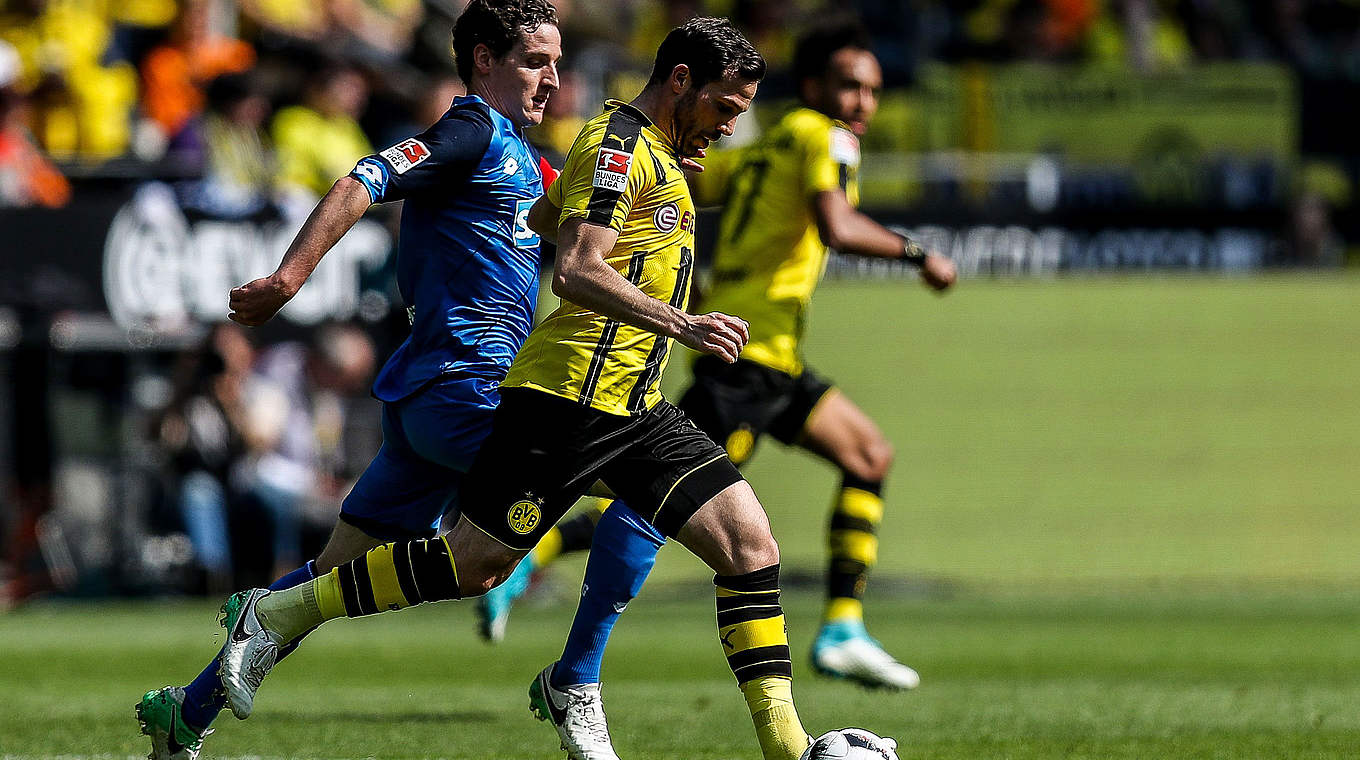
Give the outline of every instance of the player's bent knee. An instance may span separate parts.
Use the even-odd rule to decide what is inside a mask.
[[[858,479],[871,482],[881,482],[886,478],[894,463],[895,453],[892,444],[882,437],[865,443],[851,460],[843,464],[843,470]]]
[[[746,539],[735,544],[730,558],[732,574],[742,574],[752,572],[781,562],[777,541],[768,532],[764,536]]]
[[[870,472],[870,480],[880,481],[885,479],[894,462],[895,454],[893,445],[885,439],[881,439],[872,445],[869,450],[868,461]]]
[[[482,596],[505,581],[509,577],[517,563],[513,563],[508,565],[484,562],[466,565],[459,563],[459,589],[463,598],[469,598]]]
[[[457,571],[459,591],[463,598],[477,597],[485,594],[508,579],[523,556],[522,552],[506,551],[469,552],[455,555],[455,566]]]

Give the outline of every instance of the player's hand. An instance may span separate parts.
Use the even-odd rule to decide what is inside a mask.
[[[943,291],[953,285],[957,277],[956,268],[954,262],[945,256],[930,254],[925,258],[920,270],[921,277],[924,283],[935,291]]]
[[[746,322],[739,318],[717,312],[702,315],[692,316],[683,331],[677,338],[681,343],[695,350],[716,355],[728,363],[734,363],[749,339],[749,328]]]
[[[695,173],[702,173],[705,169],[704,165],[693,158],[685,157],[681,157],[678,162],[681,169],[687,171]]]
[[[298,289],[286,283],[276,274],[254,280],[230,291],[229,300],[229,319],[246,326],[258,326],[268,321],[295,295]]]

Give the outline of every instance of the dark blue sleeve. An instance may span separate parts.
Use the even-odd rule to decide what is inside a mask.
[[[463,182],[477,169],[493,138],[494,128],[488,114],[476,105],[453,108],[438,122],[423,133],[360,160],[350,175],[365,185],[373,203],[389,202],[417,196],[433,190],[446,190]]]

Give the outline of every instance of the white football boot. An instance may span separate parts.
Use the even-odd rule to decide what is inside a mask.
[[[281,642],[270,632],[264,628],[256,614],[257,602],[272,592],[259,588],[236,593],[223,605],[221,623],[227,630],[226,642],[220,660],[219,675],[227,696],[227,704],[236,718],[243,720],[251,715],[255,695],[263,680],[275,664]]]
[[[897,661],[883,649],[879,642],[869,636],[860,621],[837,621],[824,624],[813,646],[811,659],[815,671],[823,675],[851,680],[868,687],[907,690],[917,687],[920,682],[919,674],[911,668]]]
[[[555,663],[544,668],[529,687],[530,709],[538,719],[552,722],[561,740],[561,747],[572,760],[620,760],[612,747],[598,683],[574,685],[562,690],[555,689],[549,681]]]

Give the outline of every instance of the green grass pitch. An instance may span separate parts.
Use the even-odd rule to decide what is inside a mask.
[[[902,284],[828,284],[817,303],[809,352],[816,366],[871,412],[897,446],[898,466],[888,486],[881,566],[867,598],[870,627],[886,646],[921,671],[924,684],[912,694],[883,694],[814,678],[804,663],[819,609],[820,535],[834,480],[828,470],[805,456],[766,445],[747,471],[772,516],[787,568],[786,598],[800,712],[812,732],[856,724],[900,739],[903,757],[923,760],[1349,758],[1360,756],[1360,425],[1360,281],[1349,278],[1266,277],[965,282],[943,300]],[[554,568],[549,589],[516,611],[506,643],[493,649],[474,639],[471,605],[448,604],[326,626],[269,679],[249,722],[223,717],[205,758],[560,758],[551,728],[530,718],[525,693],[530,678],[560,651],[581,566],[576,559]],[[145,689],[190,678],[218,643],[213,605],[201,603],[46,603],[0,615],[0,758],[130,758],[146,753],[131,707]],[[626,760],[757,758],[748,718],[716,643],[707,573],[680,549],[671,547],[620,625],[605,664],[605,697],[618,750]]]

